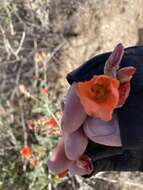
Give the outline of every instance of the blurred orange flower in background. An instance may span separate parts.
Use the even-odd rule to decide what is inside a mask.
[[[30,162],[33,167],[36,167],[37,166],[39,162],[36,158],[32,158]]]
[[[53,118],[52,118],[48,120],[47,123],[49,125],[52,127],[58,126],[57,125],[57,123],[55,119]]]
[[[78,96],[79,96],[81,103],[83,106],[88,115],[99,118],[103,120],[108,121],[112,119],[112,114],[118,103],[119,99],[119,92],[118,90],[120,82],[118,80],[106,75],[100,75],[98,76],[93,76],[93,78],[91,80],[83,82],[78,82],[76,85],[76,91]]]
[[[20,153],[24,158],[29,159],[30,159],[30,158],[32,155],[32,151],[30,147],[28,146],[24,146],[20,151]]]
[[[50,118],[47,122],[47,123],[50,127],[50,129],[48,133],[48,136],[57,135],[61,136],[61,131],[59,127],[58,128],[58,124],[55,118]]]

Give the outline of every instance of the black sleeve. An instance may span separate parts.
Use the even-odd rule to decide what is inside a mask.
[[[94,156],[92,155],[93,160],[94,170],[92,173],[92,174],[84,176],[82,177],[86,177],[88,178],[93,175],[94,175],[99,172],[104,171],[129,171],[133,172],[138,171],[143,172],[143,149],[137,149],[135,150],[124,150],[124,153],[119,155],[116,155],[108,157],[102,159],[94,160]]]
[[[143,149],[143,46],[136,46],[129,48],[125,49],[125,53],[123,59],[121,63],[120,67],[132,66],[136,67],[137,71],[131,81],[131,89],[130,94],[126,102],[123,107],[116,110],[118,115],[119,120],[119,124],[123,149]],[[67,79],[70,84],[74,82],[89,80],[91,79],[94,74],[98,75],[103,74],[104,65],[110,54],[111,53],[106,53],[97,56],[91,59],[81,66],[67,75]]]
[[[94,166],[94,170],[93,171],[90,175],[84,176],[82,177],[86,177],[88,178],[93,175],[101,171],[138,171],[143,172],[143,149],[142,149],[122,150],[122,149],[115,147],[109,147],[97,145],[95,147],[95,143],[94,143],[90,141],[88,146],[86,150],[86,154],[91,157]]]

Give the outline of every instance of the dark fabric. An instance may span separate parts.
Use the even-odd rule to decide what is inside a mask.
[[[137,71],[132,79],[131,84],[131,91],[129,96],[124,106],[121,108],[116,109],[118,115],[122,144],[123,146],[120,148],[114,147],[110,147],[97,144],[90,141],[86,150],[86,153],[91,157],[94,164],[94,171],[92,175],[100,171],[107,171],[111,170],[122,171],[143,171],[143,46],[137,46],[133,47],[127,48],[126,47],[124,56],[120,65],[120,68],[128,66],[132,66],[136,67]],[[94,74],[98,75],[103,74],[103,71],[105,63],[111,53],[111,52],[103,54],[94,57],[78,68],[67,75],[67,79],[70,84],[74,82],[83,81],[91,79]]]
[[[82,176],[85,178],[88,178],[98,173],[98,172],[105,171],[120,171],[125,172],[127,171],[134,172],[138,171],[143,172],[143,149],[137,149],[135,150],[124,150],[124,152],[123,154],[119,154],[112,156],[110,156],[105,158],[94,160],[94,155],[92,155],[94,168],[93,172],[89,175]],[[96,153],[96,150],[95,151]],[[96,155],[95,156],[96,158]]]
[[[129,149],[123,150],[122,148],[112,147],[111,147],[100,145],[90,141],[87,148],[85,153],[91,158],[94,166],[94,168],[93,172],[89,175],[82,176],[86,178],[88,178],[93,175],[101,171],[138,171],[143,172],[143,149]]]

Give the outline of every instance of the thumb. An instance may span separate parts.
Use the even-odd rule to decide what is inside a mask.
[[[103,121],[99,119],[91,118],[93,117],[88,117],[84,123],[84,131],[88,138],[94,142],[100,144],[110,146],[121,146],[121,141],[119,127],[117,116],[114,113],[112,120],[111,120],[107,122]]]

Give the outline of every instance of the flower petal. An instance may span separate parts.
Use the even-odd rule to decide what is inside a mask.
[[[130,91],[130,82],[124,82],[126,83],[121,83],[119,89],[119,99],[118,106],[116,107],[120,107],[123,106],[125,102],[129,95]]]
[[[78,175],[82,175],[80,176],[85,175],[90,175],[93,170],[94,167],[93,166],[92,160],[86,155],[82,155],[80,159],[75,161],[71,164],[69,168],[69,173],[70,171],[71,175],[76,175],[74,174]]]

